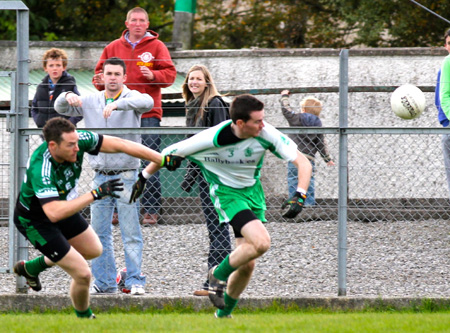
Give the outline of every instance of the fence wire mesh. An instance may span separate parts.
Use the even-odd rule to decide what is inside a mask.
[[[9,227],[8,220],[9,222],[9,207],[10,201],[9,197],[10,185],[10,135],[6,128],[7,124],[4,118],[0,120],[0,130],[2,134],[0,137],[0,145],[1,149],[0,160],[0,228],[2,231],[2,249],[0,259],[0,272],[8,270],[10,265],[10,257],[12,250],[12,238],[13,236]]]
[[[442,154],[440,134],[409,130],[404,133],[368,129],[348,134],[348,265],[348,295],[361,296],[432,296],[449,294],[445,282],[449,272],[449,253],[448,198]],[[330,167],[317,155],[315,163],[315,187],[316,205],[306,207],[296,220],[287,220],[281,217],[280,206],[287,195],[287,164],[268,153],[263,166],[262,177],[267,203],[267,227],[272,237],[272,246],[269,252],[259,260],[254,279],[243,296],[296,296],[335,295],[337,288],[337,230],[339,187],[339,134],[325,134],[330,153],[337,165]],[[130,258],[142,257],[142,274],[147,277],[146,289],[149,294],[174,296],[189,295],[205,282],[207,269],[213,264],[207,260],[210,249],[225,254],[230,247],[226,240],[212,241],[211,246],[197,183],[188,194],[179,187],[187,170],[185,161],[182,167],[173,173],[161,168],[160,174],[161,190],[158,224],[139,228],[143,238],[142,247],[126,237],[125,223],[119,214],[119,225],[111,225],[114,209],[112,201],[100,210],[100,217],[111,234],[115,259],[101,267],[102,271],[115,276],[117,270],[127,266],[124,247],[128,247]],[[59,268],[43,273],[44,293],[66,293],[66,289],[60,290],[68,278]],[[78,193],[91,191],[96,173],[85,158]],[[185,138],[188,133],[179,134],[179,130],[164,129],[159,133],[160,149]],[[141,223],[151,204],[143,197],[135,211]],[[30,155],[43,140],[39,135],[29,135]],[[92,206],[82,211],[83,216],[92,223]],[[230,229],[230,240],[234,248],[234,235]],[[30,257],[37,256],[36,251],[30,247]],[[291,133],[292,129],[280,129]],[[271,283],[272,288],[263,287]]]

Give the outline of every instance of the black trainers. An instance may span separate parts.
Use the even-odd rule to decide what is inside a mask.
[[[28,285],[35,291],[40,291],[42,288],[40,281],[38,276],[32,276],[28,274],[25,268],[25,260],[24,262],[23,260],[16,263],[13,268],[14,273],[19,276],[23,276],[26,280]]]
[[[216,268],[217,268],[217,264],[209,270],[208,274],[209,284],[208,295],[210,300],[213,304],[216,307],[220,309],[224,309],[225,305],[224,300],[224,293],[226,289],[227,283],[228,282],[224,281],[218,279],[214,277],[213,273]]]

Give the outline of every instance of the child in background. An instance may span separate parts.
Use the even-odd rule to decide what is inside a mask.
[[[304,206],[313,206],[316,204],[315,197],[315,155],[318,151],[329,167],[335,165],[329,154],[325,139],[323,134],[290,134],[289,137],[298,145],[298,150],[304,154],[310,161],[313,169],[309,187],[307,191],[307,197]],[[280,100],[282,108],[282,112],[291,127],[322,127],[322,123],[319,117],[322,109],[322,102],[314,97],[306,97],[301,102],[301,113],[295,113],[290,106],[289,101],[289,90],[283,90],[281,93],[282,96]],[[297,169],[290,161],[288,164],[288,174],[287,179],[288,183],[289,197],[294,196],[297,186],[297,182],[298,174]]]
[[[64,92],[73,92],[78,95],[80,94],[77,88],[75,78],[66,72],[66,70],[68,59],[66,52],[60,49],[54,48],[46,51],[43,57],[43,67],[47,74],[37,88],[32,104],[31,114],[38,128],[42,128],[49,119],[56,117],[63,117],[67,119],[75,125],[83,118],[81,117],[64,117],[57,113],[54,108],[54,102],[59,95]]]

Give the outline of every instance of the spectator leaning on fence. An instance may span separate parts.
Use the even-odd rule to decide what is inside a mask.
[[[42,60],[43,62],[43,68],[47,74],[42,81],[37,87],[35,95],[32,102],[31,114],[38,128],[42,128],[49,119],[60,116],[54,109],[54,104],[57,97],[62,93],[70,91],[80,95],[77,87],[75,78],[66,72],[68,62],[68,58],[65,51],[57,48],[52,48],[45,52]],[[66,117],[75,125],[83,118],[81,117]]]
[[[307,191],[307,198],[305,202],[305,206],[312,206],[316,204],[315,197],[315,156],[318,151],[329,167],[335,165],[328,151],[327,145],[323,134],[292,134],[288,136],[296,143],[298,148],[309,160],[312,166],[312,174],[310,184]],[[301,113],[295,113],[292,109],[289,103],[289,90],[283,90],[281,99],[282,113],[287,120],[290,126],[299,127],[322,127],[322,123],[319,117],[322,109],[322,102],[314,97],[306,97],[301,102]],[[287,177],[289,196],[292,196],[296,190],[298,173],[296,166],[289,162],[288,165],[288,173]]]
[[[208,69],[202,65],[195,65],[190,68],[183,84],[183,94],[186,104],[186,127],[212,127],[229,118],[229,109],[228,104],[224,102],[221,96],[217,90],[212,77]],[[219,218],[214,209],[209,193],[209,185],[201,173],[199,168],[195,163],[188,161],[187,170],[180,188],[189,193],[193,185],[197,182],[204,216],[206,221],[209,238],[208,270],[222,261],[231,251],[231,244],[228,226],[219,226]],[[194,296],[208,296],[209,283],[207,279],[203,285],[202,289],[194,291]]]
[[[438,110],[438,119],[443,127],[449,127],[450,111],[450,55],[448,55],[444,60],[439,71],[438,71],[436,88],[435,93],[435,104]],[[444,164],[446,172],[447,184],[450,193],[450,134],[443,134],[441,140],[444,159]],[[450,54],[450,29],[446,31],[444,38],[444,46],[447,51]]]
[[[263,255],[270,248],[270,237],[262,222],[266,222],[265,215],[266,206],[263,188],[259,178],[264,156],[267,150],[282,159],[293,162],[297,166],[299,174],[297,192],[282,205],[289,208],[283,216],[292,219],[301,212],[311,174],[311,165],[306,157],[298,151],[294,142],[272,126],[264,122],[264,104],[252,95],[240,95],[233,100],[230,110],[231,119],[201,132],[183,141],[174,144],[164,149],[162,153],[165,159],[177,159],[185,157],[199,165],[205,178],[210,184],[210,195],[219,216],[220,223],[229,224],[233,227],[236,240],[236,248],[217,266],[211,268],[208,275],[209,283],[209,298],[219,310],[214,314],[218,317],[230,317],[238,299],[249,283],[255,264],[255,259]],[[161,168],[155,163],[151,163],[143,171],[143,178]],[[141,176],[133,191],[134,198],[139,195],[142,184]]]
[[[149,22],[148,14],[143,8],[137,7],[129,10],[125,23],[127,29],[123,32],[121,37],[106,46],[95,68],[95,74],[93,78],[93,83],[98,90],[104,90],[101,74],[104,61],[111,57],[118,57],[124,60],[127,66],[127,88],[149,94],[154,99],[154,106],[142,115],[141,127],[159,127],[162,116],[161,88],[169,87],[175,81],[176,71],[167,48],[158,38],[158,33],[148,30]],[[158,172],[152,178],[142,201],[145,212],[142,222],[145,225],[157,223],[159,217],[161,202],[161,185]],[[154,150],[159,151],[160,139],[159,134],[147,134],[142,136],[143,143]]]
[[[141,160],[124,154],[105,154],[101,153],[95,156],[89,156],[89,163],[95,171],[93,182],[93,188],[106,181],[118,178],[123,182],[125,190],[121,195],[94,202],[91,208],[91,219],[94,230],[98,235],[103,246],[103,254],[92,261],[92,270],[95,280],[91,290],[92,294],[117,293],[116,275],[117,271],[115,262],[111,222],[114,208],[117,208],[125,255],[125,261],[127,272],[124,291],[133,295],[145,295],[145,277],[141,273],[143,242],[138,213],[138,203],[129,203],[129,194],[136,179]],[[123,83],[127,79],[125,62],[119,58],[110,58],[104,62],[102,74],[105,90],[81,97],[71,92],[62,95],[56,100],[55,108],[60,114],[71,116],[84,116],[86,128],[139,128],[141,115],[153,106],[153,99],[148,95],[127,88]],[[140,134],[125,134],[117,136],[136,142],[140,142]]]
[[[79,212],[93,202],[110,196],[118,198],[117,192],[123,191],[123,185],[118,178],[104,182],[95,189],[78,197],[77,191],[85,152],[96,156],[99,152],[108,153],[123,153],[141,159],[146,159],[173,169],[173,165],[162,160],[160,154],[138,143],[111,136],[103,135],[88,131],[77,131],[72,123],[59,116],[48,121],[43,129],[45,141],[33,153],[29,161],[14,212],[14,222],[17,228],[42,255],[29,261],[19,261],[14,266],[14,273],[25,278],[32,289],[38,292],[42,288],[38,274],[51,266],[58,265],[71,276],[70,297],[78,317],[95,318],[89,306],[89,289],[91,278],[91,273],[87,260],[100,256],[102,252],[102,245],[96,233]]]

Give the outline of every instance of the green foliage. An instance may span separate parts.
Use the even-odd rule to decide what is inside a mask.
[[[278,47],[328,47],[337,48],[357,46],[384,47],[396,47],[439,46],[443,44],[443,34],[450,25],[408,0],[285,0],[237,0],[229,1],[223,6],[211,6],[210,1],[199,0],[196,28],[194,30],[194,48],[219,48]],[[420,3],[445,18],[450,19],[450,2],[446,0],[421,0]]]
[[[340,0],[339,15],[348,26],[356,35],[355,40],[349,45],[358,45],[362,44],[373,47],[410,47],[439,46],[443,45],[443,36],[446,29],[450,28],[449,24],[415,4],[408,0],[384,1],[386,0]],[[441,16],[450,20],[450,3],[446,0],[422,0],[418,2]]]
[[[77,41],[111,41],[118,38],[126,27],[124,23],[126,19],[127,12],[134,7],[139,6],[144,8],[149,12],[150,28],[161,34],[160,38],[167,41],[171,40],[171,27],[167,26],[167,22],[173,20],[173,8],[174,4],[172,0],[163,0],[157,1],[145,0],[22,0],[29,9],[30,23],[30,40],[41,40],[52,41],[56,40]],[[12,11],[0,11],[0,39],[11,40],[16,40],[15,17],[16,13]]]
[[[444,30],[450,28],[449,24],[408,0],[232,0],[215,2],[208,0],[197,0],[193,42],[193,49],[235,49],[255,47],[266,48],[322,47],[337,48],[358,46],[381,47],[411,47],[442,46]],[[162,41],[170,41],[172,37],[174,0],[168,0],[36,0],[23,0],[30,10],[30,40],[65,41],[110,41],[118,38],[125,27],[124,23],[127,11],[136,6],[141,6],[149,12],[151,29],[159,33]],[[15,11],[0,11],[0,39],[16,40]],[[421,4],[445,18],[450,19],[450,2],[446,0],[419,0]]]

